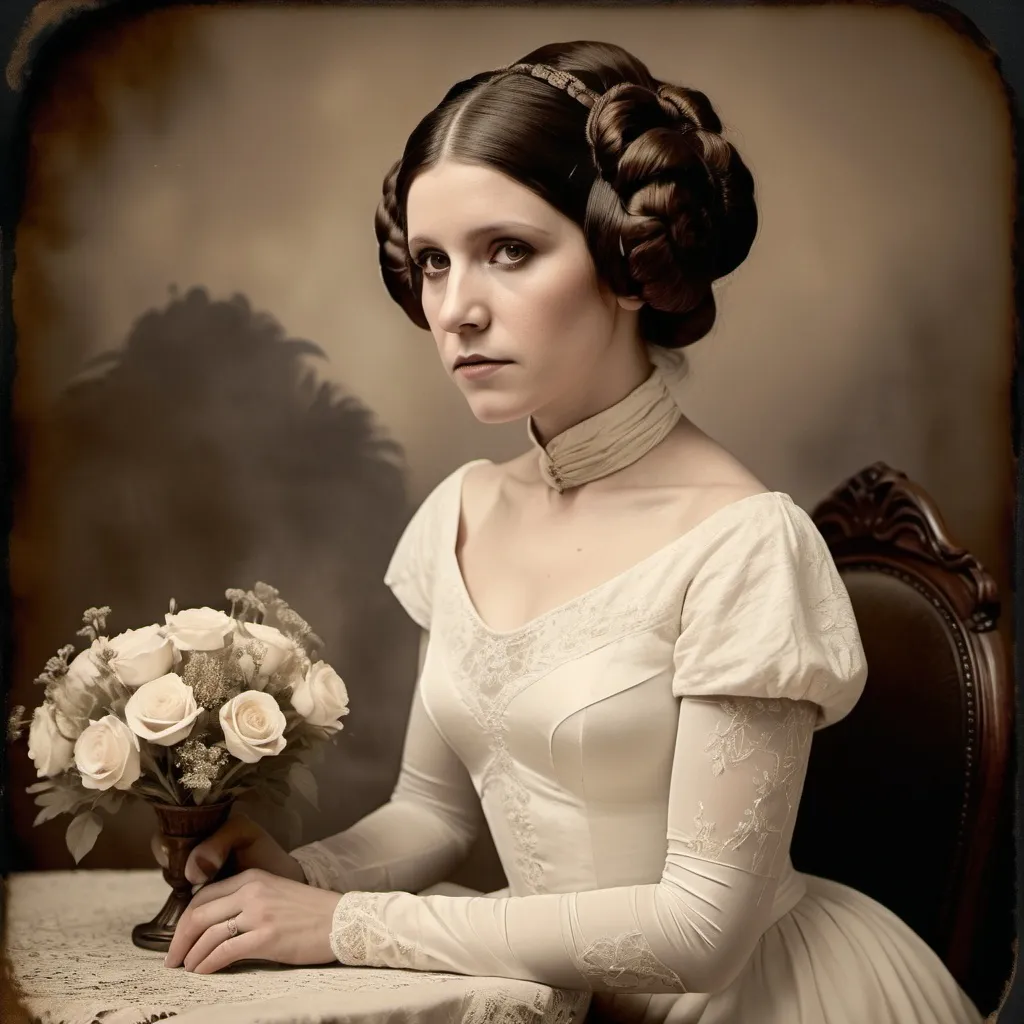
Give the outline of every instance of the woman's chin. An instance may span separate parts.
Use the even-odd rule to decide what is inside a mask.
[[[494,425],[513,422],[524,419],[529,414],[524,409],[521,402],[516,402],[509,397],[492,394],[467,396],[467,402],[471,411],[476,419],[481,423]]]

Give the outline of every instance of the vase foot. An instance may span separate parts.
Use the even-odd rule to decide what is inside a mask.
[[[162,908],[150,921],[137,924],[132,930],[132,940],[134,945],[143,949],[166,952],[175,933],[176,926],[191,899],[191,891],[179,892],[172,890]]]
[[[167,953],[174,935],[174,928],[169,929],[165,926],[158,926],[154,921],[137,924],[132,930],[132,941],[135,946],[143,949]]]

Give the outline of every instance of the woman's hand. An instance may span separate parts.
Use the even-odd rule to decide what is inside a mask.
[[[230,857],[233,861],[234,872],[257,869],[298,882],[305,882],[306,878],[299,862],[282,848],[267,831],[242,813],[235,813],[214,833],[193,848],[186,862],[185,876],[192,885],[199,885],[215,877]],[[157,862],[163,867],[167,866],[168,858],[159,833],[155,833],[150,843]]]
[[[336,961],[330,942],[333,916],[342,894],[298,883],[258,869],[247,869],[239,874],[204,886],[193,899],[179,921],[164,964],[168,967],[184,966],[187,971],[203,974],[213,973],[239,960],[258,959],[293,965],[322,964]],[[237,934],[232,935],[231,920],[237,927]]]

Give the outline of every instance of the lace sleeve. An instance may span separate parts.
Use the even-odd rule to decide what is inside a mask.
[[[777,879],[787,855],[818,709],[811,702],[748,698],[727,699],[691,698],[687,701],[694,746],[704,756],[692,759],[690,771],[691,785],[674,791],[668,840],[689,856],[732,865],[768,880]]]

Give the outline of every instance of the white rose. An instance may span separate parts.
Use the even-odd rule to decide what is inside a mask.
[[[105,638],[99,638],[90,647],[78,654],[69,664],[67,673],[65,677],[65,685],[73,687],[76,692],[80,692],[101,678],[103,671],[97,654],[107,642]]]
[[[258,675],[265,679],[274,674],[290,656],[297,652],[296,643],[274,627],[252,622],[245,622],[244,627],[253,640],[265,648]],[[255,663],[250,654],[243,654],[239,659],[239,664],[245,679],[251,681],[254,674]],[[250,639],[242,633],[242,627],[239,623],[235,644],[241,647]]]
[[[280,754],[287,742],[283,734],[287,722],[274,697],[258,690],[245,690],[220,708],[219,720],[224,733],[227,748],[230,753],[243,762],[254,763],[265,756]]]
[[[77,739],[74,748],[75,762],[81,774],[83,786],[88,789],[107,790],[111,787],[122,790],[129,789],[141,775],[139,743],[137,738],[126,724],[113,714],[108,714],[103,718],[90,724]]]
[[[203,710],[196,703],[192,687],[185,684],[176,673],[168,673],[157,679],[142,684],[128,700],[124,710],[125,717],[130,728],[139,737],[162,746],[170,746],[186,738],[190,734],[196,719]]]
[[[51,777],[63,771],[73,763],[74,743],[60,734],[55,718],[55,710],[51,704],[43,704],[35,709],[29,731],[28,753],[35,765],[38,777]]]
[[[165,628],[155,624],[136,629],[129,629],[102,643],[115,651],[115,656],[110,663],[111,667],[126,685],[133,688],[152,681],[170,672],[174,664],[175,651],[170,639],[164,635]]]
[[[235,627],[235,620],[223,612],[205,606],[200,608],[186,609],[174,614],[166,613],[164,632],[179,650],[189,650],[208,651],[221,649],[224,645],[224,639],[232,633]]]
[[[89,716],[95,707],[98,700],[103,694],[99,685],[103,672],[97,653],[103,641],[95,641],[91,647],[79,653],[70,663],[67,672],[53,690],[52,697],[55,722],[63,734],[75,740],[89,723]]]
[[[322,661],[318,661],[310,666],[304,677],[294,686],[291,698],[291,703],[309,724],[339,731],[344,727],[338,719],[349,713],[347,689],[343,681],[333,668]]]

